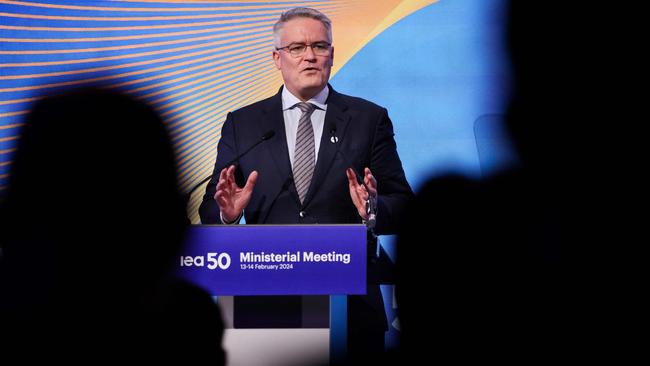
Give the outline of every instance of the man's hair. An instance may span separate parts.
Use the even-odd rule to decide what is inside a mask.
[[[280,40],[280,35],[283,25],[294,18],[311,18],[320,21],[325,27],[328,33],[329,38],[329,42],[332,42],[332,31],[331,20],[326,15],[315,9],[303,7],[296,7],[283,12],[278,20],[273,27],[273,35],[275,47],[281,47]]]

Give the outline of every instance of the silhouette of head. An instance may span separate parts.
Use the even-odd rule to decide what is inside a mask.
[[[96,89],[82,89],[42,100],[36,104],[26,120],[12,167],[3,220],[7,228],[3,235],[6,242],[5,254],[8,260],[40,261],[42,271],[48,267],[54,281],[70,280],[91,282],[98,286],[146,283],[164,274],[180,244],[184,230],[184,209],[177,188],[177,179],[173,151],[166,131],[159,117],[147,106],[119,93]]]

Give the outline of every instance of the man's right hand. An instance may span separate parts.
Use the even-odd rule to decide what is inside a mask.
[[[221,212],[222,219],[227,222],[234,222],[241,214],[250,201],[253,190],[257,179],[258,174],[255,170],[250,174],[244,187],[242,189],[236,185],[234,174],[236,166],[232,165],[226,168],[221,171],[214,198],[218,205]]]

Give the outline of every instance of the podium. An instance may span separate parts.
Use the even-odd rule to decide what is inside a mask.
[[[184,249],[179,256],[177,272],[180,277],[193,283],[215,296],[263,295],[326,295],[330,296],[329,317],[329,358],[332,363],[345,360],[347,336],[347,295],[366,294],[367,252],[367,234],[365,225],[195,225],[190,228]]]

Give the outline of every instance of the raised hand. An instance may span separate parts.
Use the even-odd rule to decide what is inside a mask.
[[[360,216],[365,220],[369,219],[369,214],[367,211],[367,206],[366,202],[369,200],[376,202],[377,198],[377,182],[369,168],[364,168],[364,180],[365,186],[358,183],[356,174],[353,169],[349,168],[345,171],[348,179],[350,195],[353,203],[357,209]]]
[[[234,175],[235,168],[232,164],[229,168],[225,168],[221,171],[214,198],[218,205],[221,212],[221,216],[225,222],[233,222],[238,218],[250,201],[253,190],[257,180],[258,173],[254,171],[250,174],[244,187],[242,188],[238,187]]]

